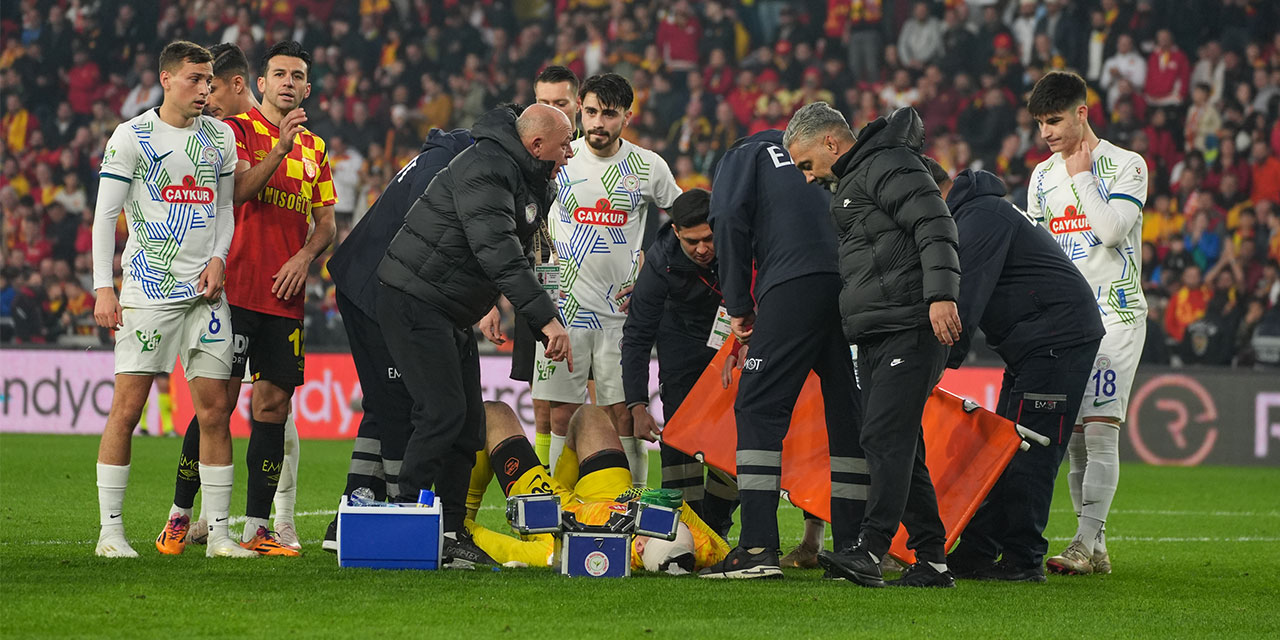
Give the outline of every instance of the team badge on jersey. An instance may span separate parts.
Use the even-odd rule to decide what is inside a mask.
[[[622,186],[628,193],[638,193],[640,189],[640,182],[639,177],[633,174],[628,174],[623,176],[622,182]]]
[[[538,210],[536,203],[530,203],[526,205],[525,214],[526,222],[530,224],[534,222],[537,217]]]
[[[318,168],[315,162],[309,159],[303,159],[303,166],[305,174],[308,179],[314,179],[317,173]]]
[[[203,159],[209,164],[218,164],[219,156],[217,149],[213,147],[205,147],[202,152]]]

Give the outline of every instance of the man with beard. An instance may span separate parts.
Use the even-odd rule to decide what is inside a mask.
[[[556,202],[549,226],[558,261],[559,303],[578,362],[572,372],[540,356],[535,365],[533,399],[551,401],[552,437],[549,461],[554,465],[563,447],[569,418],[587,398],[588,375],[595,380],[596,402],[612,417],[637,486],[646,484],[648,455],[642,440],[654,440],[653,433],[634,434],[623,391],[620,344],[627,300],[623,290],[633,284],[643,261],[640,245],[650,203],[669,208],[681,192],[666,162],[657,154],[620,138],[630,119],[634,93],[629,82],[615,73],[589,77],[578,91],[584,137],[573,142],[573,156],[555,180]]]

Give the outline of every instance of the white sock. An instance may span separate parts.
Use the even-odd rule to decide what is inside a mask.
[[[97,462],[96,479],[99,499],[101,535],[116,533],[123,535],[122,508],[130,470],[130,465],[111,465]]]
[[[632,466],[633,484],[637,487],[644,488],[648,486],[647,482],[650,466],[650,458],[647,446],[647,441],[639,438],[633,438],[634,455],[639,467]]]
[[[193,514],[193,510],[190,508],[184,508],[177,506],[175,503],[171,508],[169,513],[170,515],[177,514],[184,515],[190,520]]]
[[[1069,470],[1067,480],[1074,511],[1078,519],[1081,515],[1082,495],[1082,485],[1088,458],[1084,433],[1080,432],[1073,432],[1068,444]]]
[[[234,465],[216,466],[202,463],[199,468],[202,496],[202,515],[207,518],[208,530],[208,540],[210,544],[221,538],[229,538],[230,519],[229,515],[234,471]]]
[[[294,519],[296,500],[298,464],[300,446],[297,428],[291,413],[285,424],[285,443],[282,470],[276,493],[274,497],[275,517],[276,522],[286,521],[292,523]]]
[[[246,542],[252,540],[257,533],[259,527],[268,528],[269,523],[268,519],[248,517],[244,525],[241,541]]]
[[[628,467],[631,473],[633,486],[640,486],[639,473],[639,469],[641,465],[641,461],[635,445],[637,439],[631,436],[620,436],[621,445],[628,462]]]
[[[1105,553],[1107,549],[1106,546],[1106,536],[1105,523],[1100,529],[1095,539],[1094,546],[1094,553]]]
[[[551,436],[549,454],[549,461],[550,465],[548,470],[553,476],[560,456],[564,449],[567,436],[552,433]]]
[[[1088,461],[1082,483],[1081,515],[1076,537],[1092,554],[1096,540],[1105,523],[1118,483],[1119,468],[1118,451],[1119,428],[1109,423],[1085,423],[1083,434],[1087,449]]]

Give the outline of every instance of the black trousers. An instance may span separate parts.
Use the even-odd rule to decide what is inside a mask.
[[[695,458],[660,442],[661,488],[680,490],[692,510],[713,530],[724,535],[732,525],[732,513],[737,504],[737,486],[720,472],[709,469]],[[664,424],[670,421],[710,362],[715,352],[704,345],[688,345],[694,357],[684,359],[677,365],[666,365],[679,367],[680,371],[661,370],[660,395],[662,400]],[[660,358],[660,367],[664,366]]]
[[[945,561],[945,529],[939,517],[936,495],[926,466],[921,417],[925,403],[945,364],[949,348],[940,344],[929,328],[876,335],[859,341],[858,364],[865,402],[865,410],[860,442],[865,453],[870,476],[871,488],[860,536],[860,545],[879,557],[887,553],[900,522],[905,524],[909,535],[908,544],[921,560],[939,562]]]
[[[738,440],[736,458],[741,506],[740,547],[778,549],[779,539],[776,511],[779,499],[782,443],[788,431],[795,403],[810,371],[816,372],[821,379],[831,460],[832,496],[832,532],[838,548],[854,542],[868,492],[867,462],[858,441],[862,408],[849,349],[843,334],[837,302],[842,280],[835,274],[813,274],[793,279],[770,289],[760,301],[735,404]]]
[[[362,417],[354,443],[345,491],[347,495],[359,487],[371,488],[380,500],[388,494],[399,496],[398,483],[406,446],[412,431],[411,416],[413,401],[396,366],[377,320],[369,316],[339,289],[336,296],[337,307],[342,316],[358,378],[362,389]]]
[[[1007,564],[1019,569],[1040,566],[1048,549],[1043,533],[1048,521],[1055,481],[1070,438],[1100,342],[1096,340],[1082,345],[1048,350],[1028,356],[1005,369],[997,413],[1050,439],[1050,446],[1044,447],[1032,442],[1030,450],[1017,452],[964,531],[960,542],[949,558],[957,570],[979,569],[993,563],[1002,555]]]
[[[378,314],[384,337],[413,403],[411,415],[412,432],[406,447],[399,482],[401,496],[416,501],[419,490],[434,488],[442,503],[445,531],[460,532],[465,514],[466,493],[476,453],[483,445],[484,414],[481,393],[479,363],[475,337],[470,328],[460,329],[439,308],[383,284],[378,297]]]

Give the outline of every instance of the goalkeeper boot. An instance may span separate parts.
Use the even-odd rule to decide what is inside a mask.
[[[717,563],[701,570],[698,574],[700,578],[721,579],[781,579],[783,575],[778,560],[777,551],[765,549],[757,553],[751,553],[748,549],[741,547],[735,547],[724,559]]]
[[[939,571],[925,561],[919,561],[907,568],[900,578],[885,582],[887,586],[904,587],[955,588],[955,581],[950,571]]]
[[[1049,559],[1046,564],[1050,572],[1063,575],[1088,575],[1093,573],[1091,554],[1080,541],[1076,540],[1071,543],[1062,553]]]
[[[174,513],[155,541],[156,547],[161,554],[170,555],[179,555],[185,550],[186,540],[189,529],[189,517],[180,513]]]
[[[817,558],[819,549],[811,547],[801,544],[781,558],[781,566],[787,568],[794,568],[813,569],[818,567],[818,562]]]
[[[875,588],[883,587],[884,583],[879,562],[871,553],[860,546],[853,546],[838,552],[823,551],[819,553],[818,560],[819,564],[830,573],[843,577],[850,581],[862,586]]]

